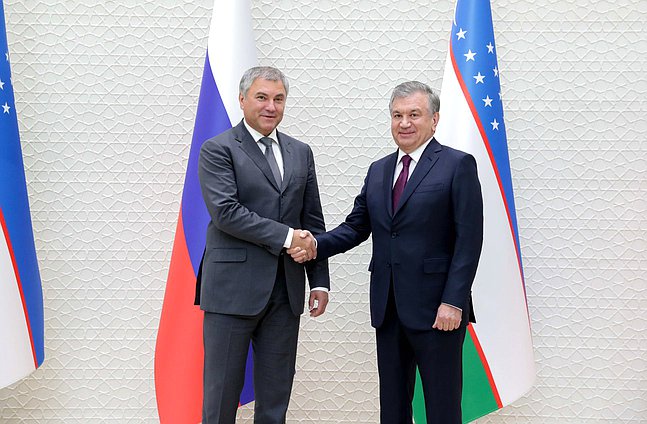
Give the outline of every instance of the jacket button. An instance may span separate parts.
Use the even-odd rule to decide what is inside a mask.
[[[391,263],[389,262],[387,262],[387,267],[390,268],[391,267]]]
[[[397,237],[397,233],[395,232],[394,231],[391,235],[391,239],[392,237],[393,239]]]

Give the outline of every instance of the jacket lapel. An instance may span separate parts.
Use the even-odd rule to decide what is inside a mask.
[[[288,137],[285,137],[277,131],[277,137],[278,139],[283,161],[283,170],[284,170],[282,182],[281,193],[283,193],[287,187],[290,181],[293,171],[294,159],[293,161],[292,154],[291,143]]]
[[[389,156],[385,162],[384,169],[383,181],[384,191],[384,197],[389,217],[393,216],[392,198],[393,186],[393,181],[396,164],[398,156],[398,151]]]
[[[427,146],[413,172],[409,178],[403,192],[396,209],[393,214],[395,215],[402,207],[404,205],[416,188],[429,172],[439,158],[439,154],[443,147],[433,138],[432,139],[428,146]]]
[[[250,158],[263,173],[272,186],[279,190],[279,188],[276,182],[266,158],[259,147],[245,127],[242,121],[235,129],[235,139],[240,142],[240,147]]]

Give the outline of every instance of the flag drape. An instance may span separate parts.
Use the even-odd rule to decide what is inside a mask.
[[[469,325],[464,347],[463,422],[468,422],[510,404],[530,389],[535,377],[535,370],[515,207],[504,119],[500,80],[490,0],[457,0],[442,85],[440,119],[436,134],[440,143],[468,152],[476,158],[483,195],[484,209],[484,237],[482,253],[473,287],[473,299],[477,323]],[[422,393],[418,386],[414,403],[414,415],[416,424],[425,423]]]
[[[202,321],[203,315],[198,306],[194,306],[195,282],[205,244],[206,229],[210,219],[200,191],[197,168],[200,148],[206,140],[230,128],[243,117],[238,102],[238,84],[243,72],[256,64],[256,53],[251,22],[251,5],[249,0],[216,0],[214,4],[204,70],[181,203],[155,351],[155,382],[158,411],[161,423],[193,424],[201,422],[203,353]],[[253,401],[253,388],[251,382],[251,356],[248,360],[248,370],[240,404]]]
[[[44,359],[44,326],[42,289],[35,248],[26,183],[11,76],[3,3],[0,1],[0,387],[5,387],[24,377],[40,366]]]

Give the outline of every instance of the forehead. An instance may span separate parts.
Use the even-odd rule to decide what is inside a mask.
[[[397,97],[393,100],[392,109],[393,112],[405,113],[414,111],[418,111],[427,112],[429,108],[428,107],[428,97],[423,93],[417,92],[410,95],[403,97]]]
[[[283,84],[280,80],[273,81],[264,79],[259,77],[255,79],[250,87],[249,91],[252,93],[263,93],[273,95],[278,95],[282,94],[285,95],[285,88]]]

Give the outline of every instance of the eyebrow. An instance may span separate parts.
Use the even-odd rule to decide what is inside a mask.
[[[405,112],[408,113],[421,112],[422,110],[423,109],[415,108]],[[406,113],[399,110],[395,109],[392,112],[392,114],[397,114],[395,113],[402,114]]]
[[[261,91],[259,91],[254,93],[254,96],[262,95],[266,97],[271,97],[269,94]],[[285,93],[279,93],[274,96],[274,98],[281,97],[285,97]]]

